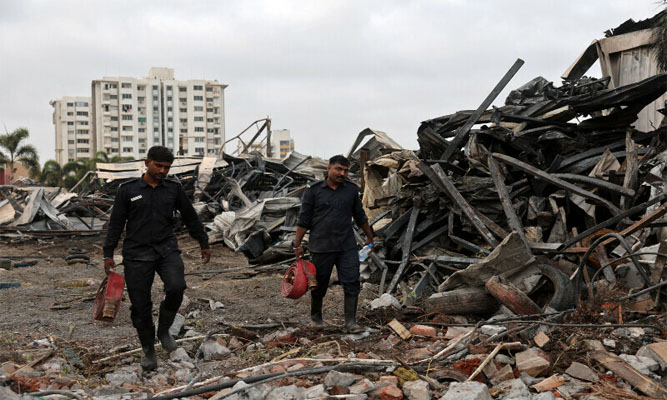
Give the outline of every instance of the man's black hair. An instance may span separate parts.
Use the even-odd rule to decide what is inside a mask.
[[[167,162],[171,163],[174,159],[174,156],[171,150],[166,147],[162,146],[154,146],[149,149],[146,159],[161,162]]]
[[[349,166],[350,164],[349,160],[345,157],[342,155],[335,155],[329,159],[329,165],[339,164],[343,166]]]

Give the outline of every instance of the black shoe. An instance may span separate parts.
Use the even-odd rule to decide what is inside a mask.
[[[358,299],[358,295],[352,295],[344,294],[344,310],[345,322],[344,327],[347,332],[352,333],[359,333],[365,329],[356,323],[356,314]]]
[[[176,342],[170,334],[169,329],[173,323],[176,315],[177,311],[167,310],[162,303],[160,309],[158,324],[157,336],[161,343],[164,350],[170,352],[176,350],[177,346]]]
[[[147,329],[137,330],[141,345],[143,353],[140,364],[144,371],[151,371],[157,369],[157,360],[154,349],[155,331],[153,327]]]
[[[315,328],[323,328],[327,326],[327,325],[323,320],[322,316],[322,312],[323,298],[317,297],[311,295],[311,326]]]

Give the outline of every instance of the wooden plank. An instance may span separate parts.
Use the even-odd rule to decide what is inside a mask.
[[[396,319],[394,319],[388,323],[388,326],[398,334],[403,340],[407,340],[411,338],[412,334]]]
[[[515,62],[484,100],[478,108],[456,132],[455,137],[449,142],[446,150],[445,150],[440,158],[443,160],[448,161],[455,152],[459,150],[462,144],[467,137],[469,132],[472,127],[478,120],[523,65],[524,61],[518,58]]]
[[[476,254],[481,254],[485,256],[489,255],[491,253],[489,250],[485,249],[455,235],[449,234],[448,236],[453,242],[466,249]]]
[[[476,212],[456,189],[453,183],[446,175],[443,169],[437,163],[430,168],[421,161],[418,166],[435,185],[441,191],[447,195],[457,204],[464,214],[471,222],[475,228],[481,235],[485,241],[495,248],[498,244],[498,242],[481,220]]]
[[[650,280],[651,285],[655,285],[659,283],[661,279],[664,268],[667,261],[667,257],[660,255],[659,254],[656,258],[653,269],[651,273]],[[667,238],[661,241],[658,251],[658,253],[663,254],[667,254]]]
[[[638,390],[649,396],[657,398],[667,398],[667,389],[657,382],[647,377],[615,355],[607,352],[602,344],[596,340],[589,340],[585,342],[588,349],[588,356],[602,364],[606,368],[629,383]]]
[[[603,205],[614,215],[619,215],[622,211],[617,207],[607,200],[577,186],[536,168],[528,164],[509,156],[498,153],[492,153],[493,157],[502,161],[551,184]]]
[[[417,218],[419,213],[419,208],[413,207],[411,212],[409,221],[403,244],[402,253],[402,257],[401,262],[388,287],[386,293],[391,293],[395,288],[400,278],[408,264],[410,257],[410,253],[412,240],[416,223]]]
[[[408,221],[411,213],[411,208],[403,214],[395,220],[394,220],[387,226],[378,232],[377,231],[378,236],[381,236],[387,239],[391,237],[401,229]]]
[[[497,224],[483,213],[476,213],[484,225],[498,238],[503,239],[510,233]]]
[[[524,233],[523,227],[516,213],[511,200],[510,194],[504,182],[497,163],[490,154],[487,160],[489,168],[501,202],[503,209],[508,220],[508,223],[512,230],[517,232],[529,251],[530,251],[530,247]]]
[[[421,240],[412,247],[412,251],[415,251],[424,246],[428,244],[442,235],[447,231],[448,227],[447,225],[444,225],[432,232],[427,236],[423,239]]]

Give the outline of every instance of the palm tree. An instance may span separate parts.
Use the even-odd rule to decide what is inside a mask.
[[[91,165],[94,165],[96,162],[92,160],[84,159],[78,159],[75,161],[71,161],[65,164],[62,168],[63,185],[67,188],[72,188],[87,172],[91,170]]]
[[[35,170],[39,170],[39,162],[36,148],[30,144],[21,144],[29,135],[27,128],[18,128],[12,132],[0,135],[0,165],[9,165],[10,174],[9,181],[13,181],[13,175],[15,171],[14,166],[16,162],[20,163],[30,169],[32,175]]]
[[[48,160],[44,165],[41,172],[40,180],[47,185],[52,186],[63,186],[63,174],[62,169],[60,165],[57,161],[53,160]]]

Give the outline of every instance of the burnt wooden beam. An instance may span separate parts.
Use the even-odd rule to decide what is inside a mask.
[[[623,212],[584,231],[572,238],[568,240],[559,247],[560,251],[567,248],[602,229],[607,228],[616,224],[630,216],[645,210],[652,205],[663,201],[667,196],[663,194],[646,202],[633,207]]]
[[[476,254],[481,254],[485,256],[489,255],[492,252],[466,240],[452,234],[447,235],[453,242],[466,249]]]
[[[497,163],[490,154],[487,160],[490,172],[498,193],[503,209],[508,220],[508,223],[512,230],[517,232],[529,251],[530,251],[530,247],[524,233],[523,227],[516,213],[507,187],[504,182]]]
[[[378,231],[378,236],[381,236],[387,239],[391,237],[401,229],[408,221],[411,213],[411,209],[409,209],[395,220],[385,227]]]
[[[421,162],[417,165],[423,173],[435,184],[437,188],[451,198],[457,204],[464,214],[471,222],[475,228],[481,235],[487,243],[494,247],[499,244],[493,235],[482,221],[477,213],[463,197],[438,163],[429,168],[425,163]]]
[[[492,153],[493,157],[502,161],[542,180],[573,193],[585,198],[596,202],[605,206],[614,216],[623,212],[620,209],[607,200],[577,186],[552,175],[514,158],[500,153]]]
[[[391,293],[397,285],[406,267],[407,267],[410,256],[411,245],[417,219],[419,212],[419,208],[413,207],[410,215],[406,233],[403,243],[401,264],[399,266],[390,283],[387,288],[387,293]]]
[[[442,235],[447,231],[448,227],[447,225],[444,225],[432,232],[413,246],[411,250],[415,251],[424,246],[428,244]]]
[[[626,188],[608,181],[584,175],[565,173],[553,173],[552,176],[565,180],[584,184],[618,193],[622,196],[633,198],[636,194],[634,190]]]
[[[524,63],[524,61],[518,58],[515,62],[484,100],[477,109],[459,129],[457,129],[455,137],[449,142],[446,149],[440,158],[443,160],[448,161],[455,152],[459,150],[462,144],[466,139],[471,128],[479,119],[518,71]]]

